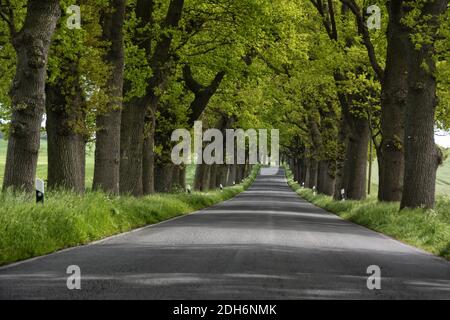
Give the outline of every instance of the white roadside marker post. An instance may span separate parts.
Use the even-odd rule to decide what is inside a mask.
[[[343,189],[345,188],[341,189],[341,195],[342,201],[345,201],[346,200],[345,193],[345,189]]]
[[[221,183],[220,186],[219,185],[221,192],[223,189],[223,185]]]
[[[317,193],[316,190],[316,186],[313,186],[313,194],[315,197]]]
[[[44,185],[44,181],[40,179],[36,179],[35,183],[36,193],[36,203],[37,203],[41,202],[43,205],[44,201],[44,192],[45,194]]]

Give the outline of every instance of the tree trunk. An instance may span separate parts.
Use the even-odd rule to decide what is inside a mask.
[[[145,129],[145,138],[143,146],[143,172],[142,170],[143,178],[142,177],[143,184],[143,191],[146,195],[155,193],[155,155],[154,151],[155,141],[155,133],[156,121],[155,114],[150,107],[147,117],[151,118],[145,121],[147,125]]]
[[[211,166],[204,164],[198,164],[196,168],[195,178],[194,185],[195,190],[201,191],[205,191],[209,189],[209,167]]]
[[[146,108],[135,100],[125,104],[122,113],[120,144],[121,153],[120,162],[120,193],[125,194],[131,194],[135,196],[139,196],[143,195],[143,184],[142,180],[143,170],[142,165],[144,137],[144,119]]]
[[[379,184],[378,199],[381,201],[400,201],[402,196],[404,169],[404,112],[408,88],[407,87],[407,76],[408,74],[405,56],[405,50],[409,35],[406,28],[402,25],[401,21],[404,16],[401,1],[391,1],[389,7],[388,45],[387,52],[386,68],[382,85],[381,116],[381,128],[382,132],[381,153],[379,172]]]
[[[298,181],[298,172],[299,174],[298,167],[298,159],[294,158],[295,159],[289,159],[289,169],[291,170],[293,177],[294,181]]]
[[[236,171],[237,165],[235,164],[230,164],[229,166],[228,164],[229,171],[228,169],[228,174],[227,185],[230,186],[234,185],[236,182]]]
[[[337,146],[336,163],[336,178],[335,182],[334,197],[333,195],[334,200],[342,200],[341,190],[347,188],[346,178],[344,175],[345,158],[348,139],[348,135],[347,124],[343,116],[340,121],[340,125],[339,130]]]
[[[227,186],[228,167],[228,166],[224,164],[222,165],[220,165],[220,171],[219,186],[221,183],[223,187]]]
[[[147,195],[155,193],[155,167],[154,144],[154,136],[152,132],[144,139],[143,156],[143,170],[142,172],[143,176],[142,181],[143,179],[143,193]]]
[[[331,161],[319,161],[317,188],[318,192],[326,195],[333,196],[334,192],[335,182],[335,174],[336,166],[335,162]]]
[[[78,77],[78,62],[74,61],[65,61],[64,66],[68,68],[60,71],[62,75],[70,74],[70,77],[58,77],[53,84],[48,83],[46,89],[46,110],[47,114],[46,127],[48,142],[48,187],[51,189],[61,188],[80,193],[85,192],[85,152],[86,138],[82,131],[84,127],[85,119],[85,101]],[[66,94],[63,92],[74,92]]]
[[[369,125],[366,119],[362,118],[352,117],[353,123],[347,145],[346,155],[344,165],[344,186],[347,198],[354,200],[361,200],[366,198],[367,165],[368,157],[368,146],[370,135]]]
[[[307,162],[305,158],[303,157],[301,157],[300,160],[300,167],[299,172],[300,170],[299,178],[299,182],[301,186],[304,182],[306,184],[307,166]]]
[[[167,185],[167,181],[166,177],[159,175],[167,170],[166,165],[152,164],[155,160],[155,156],[150,153],[153,153],[154,139],[157,123],[155,117],[159,104],[159,95],[156,91],[164,91],[167,86],[167,80],[170,67],[168,63],[171,58],[170,51],[172,40],[172,34],[169,32],[163,32],[156,44],[152,54],[152,52],[149,39],[142,45],[145,49],[147,56],[151,58],[149,62],[153,72],[146,89],[146,94],[143,99],[145,108],[149,110],[153,115],[144,119],[144,127],[151,122],[153,134],[153,139],[150,138],[144,151],[149,154],[141,155],[144,161],[144,169],[140,172],[147,175],[141,180],[147,185],[142,188],[151,194],[153,182],[155,191],[172,189],[172,185]],[[169,7],[166,16],[161,25],[162,29],[166,31],[169,29],[176,29],[181,18],[184,5],[184,0],[170,0]],[[138,1],[143,3],[141,8],[150,7],[153,11],[154,0]],[[155,173],[152,181],[151,171],[152,165],[155,169],[159,173]],[[153,23],[152,16],[145,16],[145,19]],[[151,39],[145,35],[140,35],[144,38]],[[163,178],[162,183],[157,179]],[[168,162],[167,166],[171,166],[172,164]],[[144,11],[139,14],[145,14]]]
[[[112,65],[112,72],[107,84],[111,101],[108,104],[106,113],[99,114],[96,119],[97,130],[96,134],[95,163],[93,185],[94,190],[102,190],[114,194],[119,193],[120,166],[120,139],[121,115],[123,88],[124,64],[123,26],[125,14],[125,6],[126,0],[110,0],[110,7],[111,11],[103,16],[103,39],[112,43],[105,57],[106,62]]]
[[[217,171],[218,169],[216,164],[212,164],[211,166],[210,164],[210,174],[209,189],[213,189],[212,190],[216,189],[217,185],[216,186],[217,175]]]
[[[237,164],[236,166],[236,170],[235,183],[238,184],[239,184],[242,178],[241,175],[241,165]]]
[[[185,190],[186,186],[186,167],[185,165],[181,165],[179,166],[178,167],[178,187],[182,189],[183,190]]]
[[[155,183],[155,191],[159,193],[167,193],[172,191],[173,183],[173,176],[174,172],[173,165],[172,163],[156,163],[155,170],[155,181],[157,181],[157,183]]]
[[[180,174],[181,166],[177,165],[173,165],[172,168],[173,173],[172,174],[172,189],[174,190],[179,189],[180,185]]]
[[[137,196],[142,196],[144,191],[142,177],[143,173],[142,160],[143,162],[144,129],[146,113],[149,107],[149,98],[147,97],[135,98],[123,105],[121,116],[120,143],[120,158],[119,181],[119,192],[123,194],[131,194]],[[137,0],[135,8],[135,12],[136,16],[139,20],[139,27],[134,38],[136,46],[145,51],[147,57],[151,57],[151,44],[150,37],[145,37],[142,30],[145,28],[154,28],[152,15],[154,10],[154,0]],[[127,82],[123,85],[126,92],[130,89],[131,83]],[[146,87],[148,92],[152,92],[153,88]]]
[[[439,16],[447,10],[448,1],[444,0],[428,1],[421,10],[421,16],[431,17],[424,23],[430,33],[431,41],[421,45],[421,49],[416,49],[416,45],[410,37],[407,42],[408,85],[409,89],[406,106],[405,129],[405,165],[404,188],[401,204],[401,208],[415,208],[420,207],[433,208],[435,204],[436,171],[442,160],[442,154],[435,144],[434,137],[435,111],[437,105],[435,72],[436,68],[434,57],[435,48],[434,44],[435,38],[440,23]],[[413,0],[404,2],[413,5]]]
[[[194,189],[197,190],[201,191],[202,189],[202,180],[204,168],[204,165],[202,164],[197,164],[196,167],[194,181]]]
[[[12,105],[12,113],[3,185],[3,190],[10,188],[14,190],[23,190],[27,192],[34,192],[35,188],[34,184],[40,143],[40,129],[45,106],[45,92],[46,70],[51,39],[61,12],[58,0],[29,0],[27,6],[27,12],[22,29],[16,34],[14,30],[11,35],[17,59],[16,72],[10,94]]]
[[[309,159],[308,162],[309,162],[308,167],[307,178],[306,187],[309,188],[317,187],[318,167],[318,161],[314,159]]]

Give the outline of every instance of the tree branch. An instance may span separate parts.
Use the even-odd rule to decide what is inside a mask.
[[[379,64],[376,55],[374,47],[371,40],[369,31],[364,21],[364,18],[361,10],[357,4],[354,0],[339,0],[344,4],[348,6],[354,15],[355,15],[358,29],[358,33],[362,36],[363,41],[368,53],[369,59],[373,69],[379,81],[382,81],[384,76],[384,72],[383,68]]]
[[[225,71],[221,71],[217,73],[212,81],[208,86],[204,86],[197,81],[193,76],[192,71],[189,65],[185,64],[183,68],[183,78],[188,89],[193,92],[195,97],[193,101],[190,106],[191,112],[189,119],[189,124],[192,125],[199,119],[203,112],[206,108],[211,98],[217,91],[222,81],[225,76]]]
[[[195,80],[192,74],[192,71],[189,65],[187,64],[185,64],[183,68],[183,78],[188,89],[194,93],[194,94],[198,94],[202,88],[203,88],[201,84]]]

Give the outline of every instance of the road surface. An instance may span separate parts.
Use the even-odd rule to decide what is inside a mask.
[[[282,169],[264,168],[252,187],[233,199],[190,215],[108,239],[96,244],[79,247],[0,269],[0,298],[5,299],[255,299],[426,299],[431,298],[450,299],[450,263],[441,259],[339,218],[300,199],[288,186]],[[81,270],[81,290],[69,290],[66,285],[67,277],[66,270],[69,265],[78,265]],[[381,290],[367,289],[367,269],[372,264],[381,268]]]

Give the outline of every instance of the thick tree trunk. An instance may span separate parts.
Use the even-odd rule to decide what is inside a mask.
[[[336,177],[334,193],[333,199],[338,200],[342,200],[341,190],[347,188],[346,178],[344,175],[345,157],[348,139],[348,135],[347,124],[344,118],[340,119],[340,124],[338,138],[336,160]]]
[[[224,169],[226,172],[225,177],[226,177],[224,181],[225,181],[224,186],[229,186],[233,183],[231,182],[230,184],[231,176],[231,165],[227,164],[226,164]]]
[[[236,176],[236,184],[240,184],[242,181],[244,177],[244,166],[243,164],[239,164],[237,165]]]
[[[27,6],[27,12],[23,26],[20,32],[11,34],[16,53],[17,63],[15,76],[10,93],[12,104],[12,113],[3,185],[3,189],[23,190],[27,192],[33,192],[40,143],[40,129],[45,106],[45,92],[46,70],[51,39],[61,12],[58,0],[29,0]]]
[[[179,190],[180,186],[180,176],[181,166],[177,165],[173,165],[172,168],[172,180],[171,184],[172,186],[172,190]]]
[[[196,167],[194,179],[194,189],[197,190],[202,190],[202,181],[204,166],[203,164],[197,164]]]
[[[236,182],[236,175],[237,165],[235,164],[231,164],[227,166],[229,167],[229,169],[228,174],[227,185],[230,186],[234,185]]]
[[[173,164],[171,163],[156,163],[155,170],[155,181],[157,181],[157,183],[155,183],[155,191],[159,193],[167,193],[172,191],[174,174]]]
[[[216,189],[217,185],[216,186],[217,176],[217,172],[218,168],[216,164],[212,164],[211,166],[210,164],[210,174],[209,189]]]
[[[407,78],[408,74],[405,56],[406,43],[408,40],[409,35],[406,28],[402,25],[401,20],[404,16],[401,1],[391,1],[389,7],[389,23],[387,36],[388,42],[386,68],[382,85],[381,118],[381,128],[382,132],[381,153],[379,172],[379,184],[378,199],[381,201],[400,201],[402,197],[404,169],[404,112],[408,90],[407,85]]]
[[[208,191],[210,186],[210,180],[211,166],[209,165],[203,164],[204,168],[203,169],[202,179],[201,186],[202,184],[201,191]]]
[[[206,191],[210,190],[212,177],[211,178],[212,165],[200,164],[198,164],[196,170],[195,181],[194,185],[196,190],[202,191]]]
[[[305,158],[303,157],[301,157],[300,160],[300,165],[299,163],[300,168],[299,181],[300,185],[302,185],[304,182],[306,186],[307,165],[307,162]]]
[[[104,59],[113,66],[111,76],[108,80],[108,88],[111,101],[108,104],[106,113],[99,114],[96,119],[97,130],[96,134],[95,163],[93,185],[93,189],[99,189],[114,194],[119,193],[120,166],[120,136],[123,87],[124,61],[123,26],[125,14],[125,6],[126,0],[110,0],[110,7],[111,11],[103,16],[103,39],[112,43]]]
[[[330,196],[334,196],[335,178],[335,174],[336,166],[335,162],[331,161],[320,161],[318,170],[317,189],[319,193],[325,194]]]
[[[181,166],[176,166],[178,171],[178,179],[177,183],[179,188],[183,190],[185,190],[186,186],[186,166],[184,165],[179,165]]]
[[[309,188],[317,187],[318,167],[318,162],[316,159],[312,159],[312,158],[308,160],[308,167],[306,180],[306,187]]]
[[[143,172],[142,170],[143,178],[142,177],[143,184],[143,191],[146,195],[155,193],[155,155],[154,151],[155,141],[155,132],[156,122],[155,113],[150,109],[147,114],[150,119],[146,119],[145,137],[143,145]]]
[[[250,164],[248,162],[248,158],[247,161],[244,166],[244,179],[248,177],[249,176],[250,168]]]
[[[135,196],[139,196],[143,195],[143,185],[142,180],[143,170],[142,165],[144,137],[144,119],[146,108],[135,100],[125,104],[122,113],[120,144],[121,153],[120,162],[120,193],[125,194],[131,194]]]
[[[346,198],[354,200],[361,200],[366,198],[367,165],[368,155],[368,146],[370,135],[369,125],[366,119],[353,117],[353,123],[348,140],[345,160],[344,165],[344,186],[346,193]]]
[[[142,196],[144,191],[142,178],[143,172],[142,162],[143,160],[144,134],[145,117],[150,104],[149,96],[133,99],[123,105],[121,116],[120,151],[119,186],[119,192],[123,194],[131,194],[137,196]],[[151,57],[151,46],[150,37],[145,37],[142,30],[147,27],[154,28],[152,16],[154,9],[154,0],[138,0],[136,3],[135,12],[136,16],[139,20],[139,28],[134,38],[136,41],[135,45],[146,52],[147,57]],[[127,82],[124,86],[125,91],[129,90],[131,84]],[[153,88],[147,88],[148,92],[152,92]]]
[[[220,165],[220,168],[219,185],[222,184],[223,187],[227,186],[228,167],[228,166],[224,164],[222,165]]]
[[[143,192],[147,195],[155,193],[155,167],[154,144],[154,137],[152,133],[146,137],[144,141],[143,152],[143,170],[142,172],[143,176],[142,181],[143,179]]]
[[[78,63],[66,61],[65,66],[69,69],[61,71],[63,75],[68,73],[74,75],[67,78],[58,78],[55,83],[47,84],[46,93],[47,97],[46,106],[47,117],[46,122],[46,127],[48,142],[48,187],[51,189],[61,188],[81,193],[85,192],[85,151],[86,139],[82,129],[85,122],[85,99],[83,95],[77,75],[79,74],[77,69]],[[68,92],[68,88],[73,89],[73,94],[64,94],[64,92]]]
[[[414,208],[418,207],[431,208],[435,207],[435,196],[436,174],[437,169],[442,160],[442,154],[435,144],[434,137],[435,111],[437,105],[435,72],[436,68],[434,57],[434,39],[426,44],[422,44],[420,49],[416,49],[416,45],[410,37],[407,43],[408,85],[409,89],[406,107],[405,128],[405,165],[404,188],[401,203],[401,208]],[[439,16],[447,10],[448,1],[444,0],[428,1],[422,10],[422,16],[431,17],[425,24],[431,37],[435,36],[439,27]],[[414,1],[404,1],[412,6]]]
[[[149,120],[153,125],[153,133],[156,134],[156,128],[157,123],[155,118],[155,114],[158,110],[159,104],[159,95],[156,91],[164,91],[167,84],[167,80],[170,70],[169,61],[171,58],[170,51],[172,40],[172,36],[170,32],[163,32],[156,44],[152,54],[150,46],[150,40],[145,40],[149,43],[143,45],[146,51],[148,57],[152,56],[149,62],[153,72],[152,77],[149,79],[144,99],[146,108],[149,108],[153,115],[152,117],[146,117],[144,121],[144,126],[149,125]],[[184,0],[170,0],[169,7],[166,16],[161,26],[164,29],[176,29],[181,18],[184,5]],[[151,182],[151,167],[154,166],[155,170],[166,171],[166,165],[160,165],[163,167],[158,170],[159,164],[143,163],[145,170],[146,177],[142,179],[147,185],[143,188],[151,192],[152,191]],[[167,179],[154,172],[153,183],[155,191],[167,189]],[[149,5],[153,10],[154,1],[150,0],[142,1],[142,9]],[[148,154],[146,155],[141,155],[145,161],[155,161],[154,155]],[[154,153],[150,148],[146,148],[144,151],[150,153]],[[144,19],[152,22],[151,16]],[[158,178],[163,178],[164,181],[160,182]],[[173,164],[166,163],[168,167]],[[142,35],[145,38],[149,39],[149,37]],[[162,189],[159,185],[165,186]],[[172,190],[172,185],[168,188]],[[151,141],[149,141],[150,146],[151,148]]]
[[[299,159],[296,158],[295,160],[294,158],[289,166],[293,174],[294,181],[298,182],[299,180],[300,173],[299,168]]]

